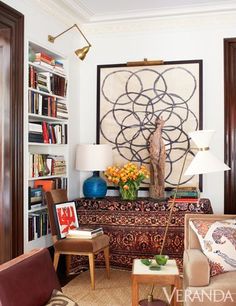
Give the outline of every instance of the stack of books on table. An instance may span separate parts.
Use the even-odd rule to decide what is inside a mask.
[[[101,227],[97,228],[83,228],[79,227],[75,229],[71,229],[68,231],[67,238],[87,239],[91,239],[98,236],[103,234],[103,229]]]
[[[175,201],[176,203],[180,202],[184,202],[184,203],[188,202],[193,203],[197,203],[200,197],[200,192],[198,188],[196,187],[192,187],[188,186],[190,187],[181,187],[178,189]],[[175,191],[174,189],[171,193],[169,201],[172,201],[175,193]]]

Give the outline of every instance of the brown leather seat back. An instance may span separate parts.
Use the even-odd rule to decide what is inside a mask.
[[[61,288],[56,274],[54,269],[50,255],[47,249],[42,249],[38,250],[34,250],[29,253],[20,256],[4,264],[0,265],[0,306],[41,306],[46,304],[51,296],[53,289],[61,290]]]
[[[51,228],[51,232],[53,236],[56,236],[57,234],[56,223],[55,223],[53,206],[57,203],[67,202],[68,200],[67,194],[67,190],[63,189],[56,189],[46,192],[45,195],[46,203],[48,208],[49,218]]]

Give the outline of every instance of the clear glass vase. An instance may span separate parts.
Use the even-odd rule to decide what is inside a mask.
[[[120,192],[121,198],[124,200],[133,200],[137,199],[138,193],[138,188],[136,188],[133,186],[129,186],[128,185],[129,189],[126,189],[121,186],[119,190]]]

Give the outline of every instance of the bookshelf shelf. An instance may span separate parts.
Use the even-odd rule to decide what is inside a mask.
[[[32,62],[27,63],[31,66],[32,66],[41,71],[48,72],[50,72],[54,74],[60,76],[65,77],[67,76],[63,73],[58,72],[53,66],[51,67],[46,67],[40,64],[36,64]]]
[[[28,159],[26,160],[25,179],[25,199],[24,222],[25,226],[24,237],[24,251],[29,251],[34,248],[49,247],[52,243],[47,212],[47,208],[44,202],[44,194],[47,185],[50,189],[59,188],[67,188],[68,180],[68,173],[67,173],[69,153],[68,146],[68,120],[67,79],[66,59],[60,55],[32,42],[29,42],[28,80],[28,101],[27,124],[25,124],[25,134],[28,135],[25,142]],[[45,173],[62,173],[64,174],[39,176]],[[42,206],[33,208],[33,204],[39,203],[42,202]],[[51,64],[45,63],[51,59]],[[54,66],[60,67],[60,72]]]
[[[28,179],[29,181],[42,180],[46,179],[61,178],[66,178],[67,176],[67,174],[64,174],[60,175],[56,175],[46,176],[30,177]]]
[[[53,93],[49,93],[36,89],[30,87],[29,90],[30,91],[46,96],[48,96],[56,98],[61,100],[65,100],[66,102],[67,98],[62,96],[51,94]]]
[[[47,208],[47,206],[46,205],[42,205],[42,206],[35,208],[29,210],[28,212],[29,214],[32,213],[39,211],[46,210]]]
[[[39,146],[56,147],[56,146],[59,147],[64,147],[68,145],[66,144],[57,144],[47,143],[43,143],[29,142],[28,145],[31,146]]]

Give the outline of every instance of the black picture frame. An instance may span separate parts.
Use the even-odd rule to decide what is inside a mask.
[[[118,86],[119,90],[121,87],[125,90],[118,93],[121,95],[116,100],[121,99],[126,96],[129,100],[131,95],[136,96],[135,98],[139,99],[140,92],[130,92],[126,81],[135,76],[140,84],[146,83],[137,77],[137,72],[153,73],[153,69],[157,72],[156,83],[160,80],[164,82],[168,83],[168,79],[162,75],[172,70],[176,72],[179,69],[180,78],[173,79],[173,82],[181,82],[181,74],[187,70],[186,74],[186,84],[192,82],[193,97],[195,94],[197,103],[196,107],[197,111],[195,115],[197,119],[193,130],[202,129],[203,125],[203,97],[202,93],[203,83],[203,62],[200,58],[196,60],[166,61],[162,65],[140,66],[127,66],[127,64],[115,64],[97,65],[97,129],[96,140],[98,144],[103,143],[112,143],[114,150],[118,151],[117,146],[117,142],[114,146],[114,142],[105,140],[103,128],[104,128],[104,116],[108,114],[109,111],[112,114],[107,122],[111,122],[112,116],[115,118],[114,112],[114,107],[107,111],[101,111],[105,101],[109,104],[118,105],[118,103],[110,100],[107,96],[105,90],[109,91],[109,94],[113,95],[113,91],[116,87],[116,81],[115,74],[121,72],[128,75],[124,81],[126,85]],[[202,189],[202,174],[195,179],[201,191]],[[177,184],[177,178],[176,183],[172,182],[168,182],[166,189],[173,189]],[[171,92],[173,100],[178,98],[180,102],[181,98],[175,92]],[[107,133],[117,136],[108,124]],[[153,124],[149,126],[149,135],[154,129],[154,119],[153,120]],[[170,167],[174,174],[175,168],[170,159],[169,159]],[[186,138],[186,148],[190,148],[189,138]],[[146,190],[148,189],[148,185],[142,185],[140,189]],[[126,162],[130,161],[139,162],[132,157],[132,159],[127,158]],[[188,70],[189,67],[194,67],[196,74],[192,73],[191,69]],[[188,182],[188,179],[184,179],[180,186]],[[117,186],[108,186],[109,189],[117,189]],[[159,110],[160,115],[164,113],[165,109]],[[110,76],[111,82],[105,85],[108,79]],[[191,155],[194,156],[196,152],[190,151]],[[124,146],[125,140],[124,142],[120,141],[122,147]],[[121,105],[127,103],[123,101],[119,104]],[[125,115],[123,115],[122,120],[125,121]],[[153,117],[154,118],[157,116],[157,111]],[[151,116],[150,110],[147,116]],[[123,130],[128,129],[126,125]],[[190,130],[188,131],[184,131],[186,135]],[[120,132],[118,126],[116,130]],[[135,153],[137,157],[140,153]],[[176,177],[177,175],[178,169],[176,169]],[[185,109],[189,109],[187,105]],[[118,106],[116,110],[120,110]],[[144,85],[142,90],[145,90]],[[137,116],[137,113],[132,112]],[[152,89],[154,92],[154,85]],[[184,149],[180,149],[184,152]],[[143,106],[145,109],[146,105]],[[127,108],[125,110],[127,113]]]
[[[68,234],[69,229],[74,229],[79,227],[79,223],[76,209],[76,205],[75,201],[69,201],[65,202],[59,203],[53,205],[53,209],[55,224],[56,226],[58,239],[62,239],[66,238],[67,232]],[[63,217],[62,213],[64,213]]]

